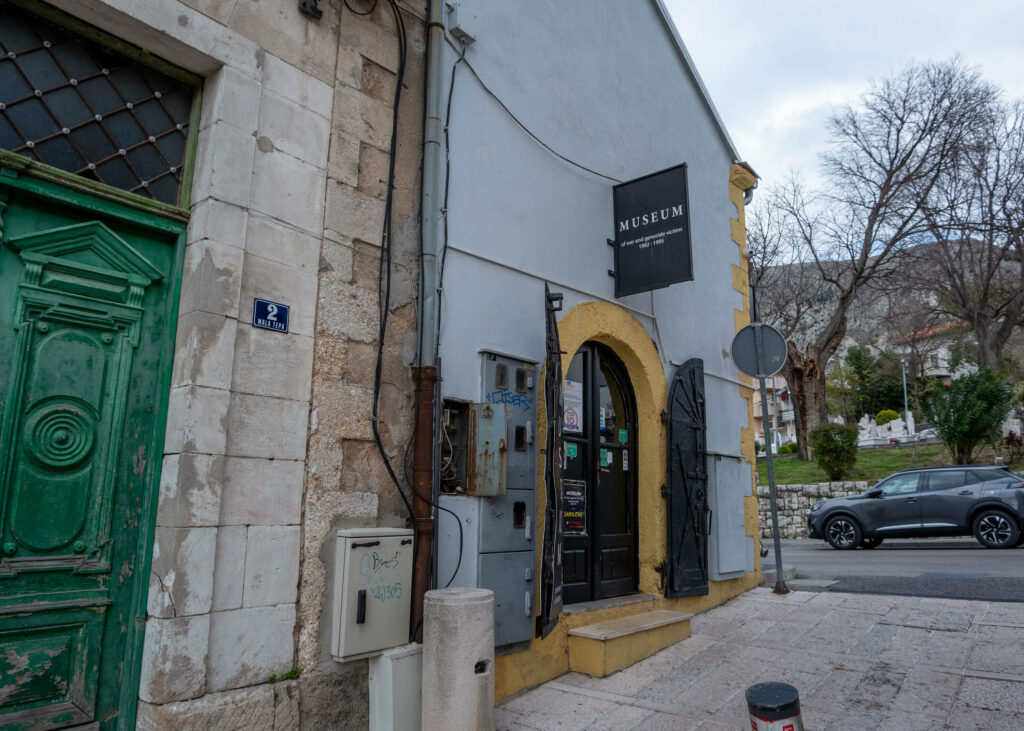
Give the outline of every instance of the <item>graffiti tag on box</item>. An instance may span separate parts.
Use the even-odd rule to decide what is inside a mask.
[[[369,594],[380,601],[385,601],[402,598],[404,589],[399,577],[400,555],[398,551],[389,558],[382,558],[377,551],[362,553],[360,561],[360,574],[365,580]]]
[[[525,394],[515,393],[510,391],[496,390],[486,394],[485,399],[487,403],[504,404],[520,408],[524,411],[530,411],[533,406],[533,398]]]

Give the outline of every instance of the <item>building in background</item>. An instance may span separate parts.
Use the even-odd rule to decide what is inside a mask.
[[[795,420],[792,402],[789,393],[788,385],[782,375],[776,375],[766,381],[766,391],[768,402],[769,424],[769,433],[773,435],[772,443],[775,449],[784,444],[795,442],[796,438]],[[765,430],[762,422],[760,392],[756,389],[753,394],[753,412],[755,439],[762,445],[766,444]]]

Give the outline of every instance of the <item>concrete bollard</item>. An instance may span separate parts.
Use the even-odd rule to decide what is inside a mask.
[[[779,682],[767,682],[750,686],[745,692],[752,731],[803,731],[798,691],[794,686]]]
[[[491,590],[470,588],[453,588],[427,591],[424,602],[422,686],[422,730],[427,731],[491,731],[494,727],[494,596]]]

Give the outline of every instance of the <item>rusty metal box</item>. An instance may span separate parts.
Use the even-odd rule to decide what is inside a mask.
[[[496,496],[505,494],[507,479],[508,425],[508,408],[506,404],[496,403],[479,403],[471,405],[467,448],[466,487],[467,494],[473,496]]]

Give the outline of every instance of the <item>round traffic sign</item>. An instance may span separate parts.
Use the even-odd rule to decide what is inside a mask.
[[[778,372],[784,364],[787,356],[787,350],[784,338],[777,330],[770,326],[762,324],[752,324],[744,327],[735,335],[731,349],[733,360],[741,372],[751,377],[770,376]],[[758,367],[758,361],[756,349],[756,330],[759,326],[761,330],[764,353],[764,368],[762,373]]]

